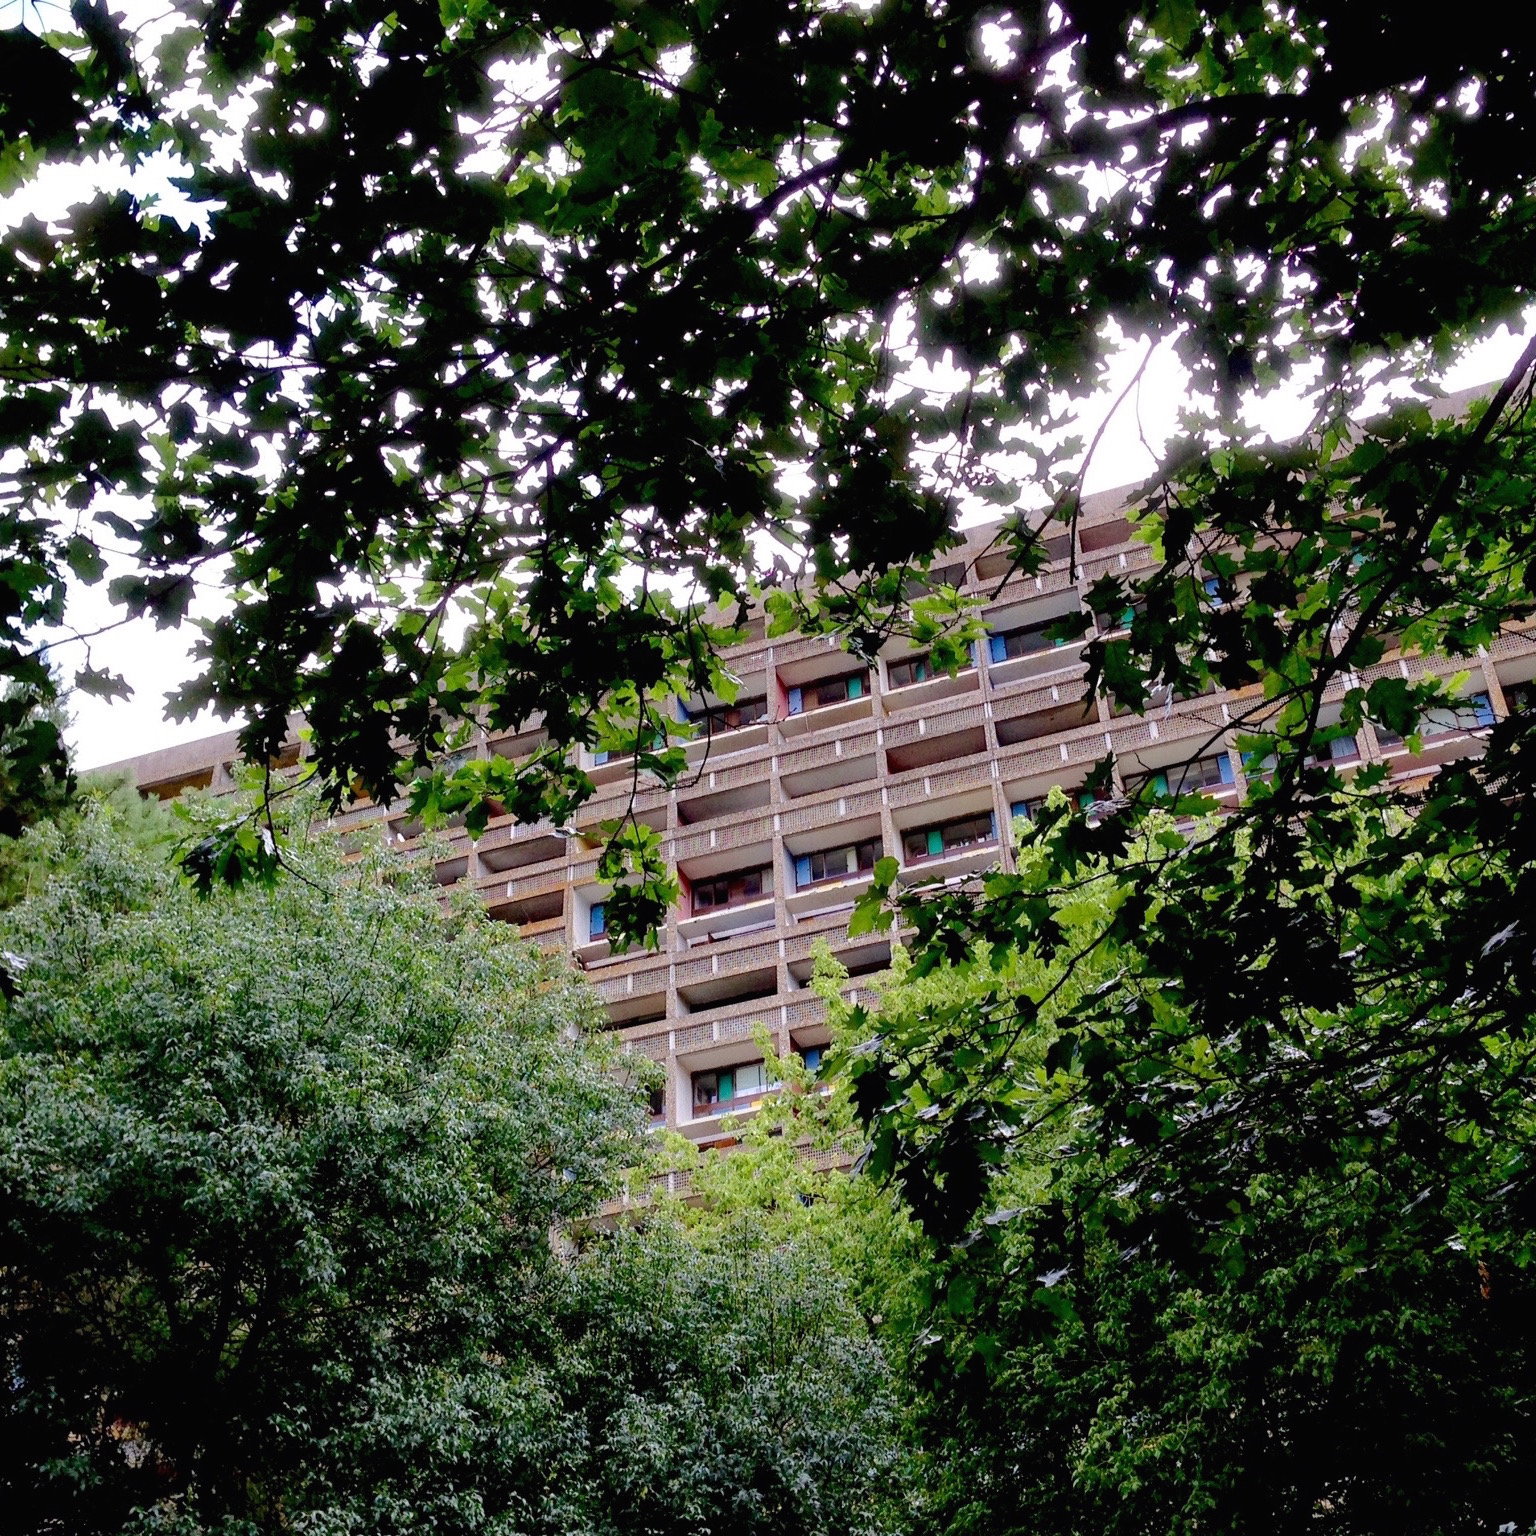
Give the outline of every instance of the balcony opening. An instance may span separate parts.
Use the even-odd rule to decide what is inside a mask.
[[[563,887],[521,899],[505,900],[488,907],[489,914],[493,919],[521,926],[563,921],[565,893]]]
[[[1109,614],[1099,614],[1095,616],[1095,629],[1100,636],[1121,633],[1130,629],[1137,616],[1145,612],[1146,604],[1144,598],[1137,598],[1118,612]]]
[[[1014,563],[1013,552],[1008,549],[997,549],[984,554],[977,560],[975,568],[980,580],[996,581],[1007,575]],[[1045,563],[1050,564],[1066,560],[1071,552],[1071,532],[1063,532],[1042,540]]]
[[[997,844],[995,818],[990,811],[942,823],[911,829],[903,834],[903,861],[910,866],[942,859],[967,849]]]
[[[842,965],[850,978],[881,973],[889,969],[891,961],[891,946],[887,940],[872,944],[863,944],[836,952],[836,958]],[[791,963],[789,968],[792,979],[802,988],[808,985],[814,977],[814,960],[808,957]]]
[[[1037,794],[1017,797],[1010,802],[1010,818],[1033,822],[1045,805],[1049,795],[1049,790]],[[1083,810],[1089,809],[1096,801],[1092,792],[1081,787],[1062,786],[1066,794]]]
[[[1126,543],[1131,537],[1131,526],[1125,518],[1079,528],[1079,548],[1084,555],[1110,548]]]
[[[1094,702],[1079,699],[1042,710],[1025,713],[997,721],[997,733],[1000,746],[1009,746],[1095,723],[1099,720]]]
[[[687,709],[686,718],[697,730],[699,736],[719,737],[766,721],[769,717],[769,707],[766,695],[748,698],[741,698],[730,704],[719,703]]]
[[[1153,794],[1165,797],[1197,794],[1207,790],[1219,791],[1235,785],[1235,774],[1229,753],[1223,752],[1197,758],[1184,764],[1147,771],[1132,787],[1150,789]]]
[[[139,794],[146,797],[153,796],[162,801],[172,801],[189,789],[208,789],[213,783],[214,771],[212,766],[170,778],[138,785]]]
[[[1052,632],[1072,619],[1073,613],[1064,614],[989,634],[987,641],[989,662],[994,665],[1039,655],[1080,643],[1081,636],[1065,638],[1053,636]]]
[[[986,751],[986,740],[983,727],[977,726],[970,729],[939,735],[926,735],[887,750],[887,764],[890,772],[897,773],[951,762]]]
[[[880,854],[880,844],[876,838],[794,857],[796,891],[823,884],[845,880],[860,873],[872,870]]]
[[[803,771],[787,773],[781,776],[781,786],[788,797],[794,799],[824,791],[876,779],[878,771],[876,758],[872,752],[860,755],[835,757],[823,765]]]
[[[775,997],[778,992],[777,970],[772,967],[762,967],[724,976],[712,976],[691,986],[679,989],[679,999],[690,1012],[758,1001]]]
[[[679,823],[686,826],[717,819],[723,816],[743,816],[766,809],[770,803],[770,789],[766,779],[761,782],[679,800],[677,807]]]
[[[869,692],[869,676],[867,667],[837,675],[838,676],[786,687],[786,713],[793,717],[866,697]]]
[[[698,1071],[691,1074],[693,1117],[699,1118],[723,1115],[751,1105],[779,1086],[778,1080],[772,1077],[764,1061],[760,1060]]]
[[[1352,734],[1333,738],[1324,743],[1315,744],[1306,761],[1308,766],[1320,767],[1357,762],[1360,756],[1357,740]]]
[[[923,597],[942,587],[960,588],[966,580],[967,564],[963,560],[942,565],[932,566],[927,572],[907,577],[904,584],[904,596],[909,600]]]
[[[647,806],[637,806],[622,802],[633,819],[661,833],[665,833],[668,825],[668,813],[665,799]],[[602,816],[591,816],[591,803],[584,811],[585,818],[576,830],[582,841],[590,851],[604,847],[606,838],[601,828]],[[615,802],[609,799],[606,808],[611,809]]]
[[[667,998],[664,991],[636,997],[624,996],[605,1004],[610,1026],[615,1028],[628,1027],[663,1022],[667,1019]]]
[[[1312,768],[1345,765],[1358,761],[1360,755],[1356,739],[1352,736],[1339,736],[1326,741],[1316,741],[1304,759],[1304,766]],[[1277,755],[1273,752],[1264,753],[1246,752],[1242,754],[1243,771],[1246,779],[1262,781],[1271,778],[1277,766]]]
[[[506,828],[497,833],[488,833],[477,846],[483,868],[499,873],[558,858],[565,853],[565,838],[553,833],[518,836],[516,829]]]
[[[435,863],[433,871],[433,877],[436,883],[443,886],[454,884],[463,879],[467,872],[468,866],[468,856],[460,856]]]
[[[1419,720],[1417,734],[1426,742],[1438,737],[1469,733],[1495,724],[1495,715],[1489,695],[1485,691],[1466,695],[1454,703],[1431,709]],[[1378,725],[1376,729],[1378,741],[1387,750],[1402,746],[1405,740],[1403,736]]]
[[[488,744],[491,755],[514,761],[528,757],[548,742],[548,734],[543,728],[514,732],[492,737]]]
[[[765,899],[773,894],[772,865],[712,877],[703,877],[691,884],[690,914],[697,916],[750,904]]]

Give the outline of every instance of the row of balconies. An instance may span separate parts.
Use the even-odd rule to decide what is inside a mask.
[[[767,746],[771,732],[785,746],[812,732],[853,724],[873,716],[877,694],[887,715],[931,706],[939,700],[980,691],[980,669],[985,668],[993,686],[1002,686],[1076,669],[1083,641],[1054,638],[1050,631],[1079,612],[1076,591],[1072,590],[1033,604],[1016,604],[991,612],[989,638],[973,649],[971,661],[956,675],[934,670],[929,654],[891,646],[875,667],[850,663],[846,654],[822,644],[768,668],[764,656],[742,664],[740,690],[732,702],[701,696],[679,714],[679,725],[688,727],[687,749],[692,757],[719,757]],[[583,764],[599,784],[623,780],[633,757],[602,750],[583,754]],[[799,653],[804,642],[789,649]]]
[[[909,775],[903,784],[876,785],[872,764],[862,766],[870,786],[832,797],[826,791],[806,806],[777,814],[768,812],[766,775],[720,810],[733,825],[675,837],[673,850],[687,899],[677,930],[684,943],[708,942],[743,929],[775,922],[775,885],[781,880],[792,919],[851,904],[875,859],[886,851],[878,838],[881,806],[892,805],[903,867],[919,874],[952,872],[922,867],[936,856],[919,845],[939,834],[943,811],[979,815],[987,806],[960,805],[955,797],[968,783],[984,788],[992,775],[983,742],[967,754],[952,730],[929,738],[946,769],[942,781],[945,804],[935,804],[934,774]],[[521,839],[505,827],[493,829],[481,845],[480,891],[521,924],[544,924],[564,916],[566,884],[578,885],[578,921],[572,944],[579,952],[596,943],[589,960],[603,954],[600,893],[580,904],[581,887],[594,888],[595,856],[547,829]],[[1217,739],[1231,734],[1221,701],[1192,700],[1158,720],[1118,723],[1111,729],[1131,779],[1162,785],[1168,780],[1158,761],[1181,762],[1202,731]],[[1071,786],[1073,767],[1101,757],[1106,736],[1094,728],[1070,745],[1062,739],[1043,751],[999,752],[996,761],[1007,804],[1028,804],[1058,782]],[[1454,738],[1468,727],[1454,710],[1425,721],[1425,748],[1411,761],[1397,740],[1379,740],[1376,752],[1407,773],[1444,759]],[[1231,757],[1218,750],[1186,773],[1185,783],[1217,793],[1236,785]],[[1482,694],[1468,706],[1472,729],[1492,719],[1492,704]],[[439,864],[445,883],[463,876],[468,854],[458,854]],[[1334,761],[1347,761],[1360,748],[1338,741],[1329,748]],[[855,756],[832,770],[841,778],[862,760]],[[782,838],[783,869],[776,869],[775,844]],[[978,757],[977,771],[964,771],[964,757]],[[958,850],[947,849],[942,862],[954,860]],[[583,935],[580,919],[585,914],[591,930]]]
[[[787,1025],[787,1006],[772,999],[755,1010],[740,999],[722,1011],[730,1016],[707,1025],[691,1021],[681,1040],[674,1030],[670,1050],[670,1097],[657,1103],[658,1124],[666,1122],[698,1141],[714,1135],[723,1116],[746,1116],[777,1086],[748,1044],[753,1022],[771,1024],[779,1013],[793,1047],[812,1065],[819,1060],[821,1036],[814,1023],[801,1022],[798,1030]],[[1403,738],[1377,731],[1375,748],[1400,777],[1410,777],[1480,750],[1480,741],[1497,716],[1490,694],[1472,688],[1456,706],[1430,712],[1420,724],[1421,751],[1410,756]],[[1230,804],[1236,797],[1239,771],[1246,777],[1268,772],[1268,760],[1243,759],[1240,770],[1231,751],[1222,750],[1169,769],[1145,773],[1131,789],[1148,785],[1162,794],[1202,792]],[[954,851],[996,847],[996,825],[977,816],[910,833],[903,840],[903,856],[911,865],[944,858]],[[1323,741],[1313,760],[1351,774],[1364,759],[1359,742],[1350,736]],[[1527,680],[1504,687],[1506,711],[1522,711],[1536,705],[1536,683]],[[1014,816],[1030,817],[1035,805],[1023,800],[1011,806]]]

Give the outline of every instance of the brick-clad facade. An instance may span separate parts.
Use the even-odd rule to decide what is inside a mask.
[[[1133,576],[1151,561],[1145,546],[1130,540],[1122,492],[1086,502],[1075,572],[1061,537],[1040,576],[1006,578],[1006,559],[988,549],[990,529],[978,529],[942,563],[983,606],[989,633],[966,672],[929,678],[898,642],[869,669],[823,638],[755,639],[731,652],[728,664],[743,683],[733,711],[718,710],[709,737],[689,744],[692,772],[671,792],[640,782],[634,810],[662,833],[685,892],[655,951],[613,955],[603,932],[595,824],[622,813],[635,786],[631,763],[588,761],[598,791],[572,830],[493,823],[476,845],[455,829],[436,868],[444,884],[469,882],[492,911],[544,945],[566,950],[593,984],[628,1049],[666,1064],[665,1122],[701,1144],[717,1138],[723,1114],[747,1106],[763,1086],[752,1030],[766,1025],[781,1052],[812,1051],[827,1039],[819,1000],[807,988],[814,942],[824,937],[850,970],[850,988],[889,959],[886,940],[847,939],[847,915],[875,857],[896,856],[907,880],[957,878],[1008,860],[1011,815],[1059,784],[1070,790],[1112,749],[1124,778],[1156,774],[1196,756],[1207,792],[1231,803],[1244,791],[1244,766],[1233,746],[1235,698],[1222,693],[1156,705],[1145,715],[1114,714],[1104,701],[1084,708],[1080,645],[1051,645],[1037,628],[1071,610],[1103,572]],[[1536,672],[1536,635],[1510,632],[1485,654],[1456,663],[1392,657],[1362,675],[1470,672],[1465,715],[1427,738],[1419,758],[1369,729],[1333,752],[1340,768],[1385,757],[1406,778],[1476,748],[1478,730],[1519,703]],[[120,763],[147,793],[227,785],[236,740],[233,733]],[[342,826],[385,821],[391,838],[409,846],[418,833],[401,810],[363,805],[337,818]],[[516,736],[481,738],[472,750],[518,757],[543,740],[533,727]]]

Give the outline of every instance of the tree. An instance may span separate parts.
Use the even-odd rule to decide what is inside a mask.
[[[44,670],[39,687],[30,689],[18,680],[9,680],[0,696],[0,856],[6,856],[26,827],[39,819],[60,813],[69,803],[76,785],[64,751],[62,711],[57,706],[53,678]]]
[[[113,589],[127,609],[176,623],[207,573],[226,573],[233,606],[206,629],[203,675],[180,700],[248,713],[247,753],[268,760],[300,708],[333,791],[393,798],[403,772],[430,767],[464,721],[546,723],[552,744],[526,765],[466,765],[418,783],[420,810],[566,815],[591,787],[563,750],[576,740],[635,753],[638,770],[676,776],[671,695],[731,689],[716,649],[780,549],[810,590],[772,593],[774,622],[827,625],[864,650],[895,626],[929,635],[957,617],[951,593],[906,604],[904,575],[943,549],[961,507],[982,496],[1013,513],[999,540],[1026,569],[1043,559],[1042,525],[1074,518],[1081,481],[1067,450],[1040,449],[1024,492],[992,460],[1010,433],[1054,424],[1055,401],[1094,387],[1110,327],[1177,348],[1213,407],[1174,449],[1151,511],[1174,567],[1237,504],[1301,468],[1284,454],[1229,458],[1242,397],[1314,368],[1320,442],[1334,443],[1370,379],[1425,380],[1469,337],[1516,315],[1529,294],[1532,56],[1487,12],[1453,28],[1403,29],[1385,5],[1319,0],[1281,11],[1245,5],[743,5],[710,1],[573,7],[189,4],[172,26],[133,33],[103,0],[82,0],[62,33],[6,32],[0,157],[14,180],[84,153],[172,156],[184,212],[104,194],[55,229],[24,219],[3,240],[3,415],[18,471],[1,536],[18,557],[4,614],[7,665],[29,664],[28,627],[60,612],[64,572],[97,579],[108,534],[137,560]],[[1153,631],[1102,653],[1101,677],[1133,703],[1204,636],[1188,602],[1168,603]],[[1472,462],[1420,422],[1371,474],[1432,480],[1428,504],[1458,510]],[[614,902],[613,931],[640,934],[670,890],[652,839],[634,825],[615,835],[610,873],[643,872]],[[950,399],[925,402],[898,385],[896,338],[907,327],[917,356],[949,358],[967,381]],[[1222,677],[1257,678],[1280,640],[1233,625]],[[1382,545],[1413,562],[1424,532],[1397,521]],[[117,686],[89,665],[80,686]]]
[[[840,1275],[825,1268],[821,1247],[803,1236],[725,1217],[686,1226],[663,1212],[638,1229],[622,1229],[598,1247],[594,1262],[577,1264],[567,1314],[577,1338],[553,1375],[579,1434],[567,1432],[549,1476],[555,1488],[549,1529],[682,1533],[700,1531],[888,1532],[908,1530],[913,1466],[902,1437],[892,1373]]]
[[[1081,858],[1063,890],[1062,849],[1083,833],[1060,794],[1038,828],[1023,828],[1019,873],[913,914],[928,925],[910,966],[870,1010],[841,1008],[848,1083],[871,1136],[870,1167],[895,1174],[938,1244],[933,1257],[933,1348],[925,1424],[940,1526],[967,1532],[1178,1529],[1362,1532],[1530,1530],[1536,1517],[1527,1471],[1536,1443],[1531,1334],[1533,1202],[1529,953],[1504,958],[1496,941],[1469,976],[1463,922],[1519,931],[1509,866],[1523,864],[1519,800],[1508,798],[1508,772],[1528,724],[1498,728],[1480,770],[1454,768],[1411,817],[1376,794],[1322,788],[1304,810],[1328,862],[1297,861],[1280,890],[1248,868],[1270,852],[1211,819],[1182,835],[1163,811],[1116,857]],[[1250,938],[1259,892],[1275,902],[1262,937]],[[1288,923],[1319,936],[1301,955]],[[1159,951],[1181,945],[1177,968]],[[1225,881],[1209,865],[1232,859]]]
[[[592,1021],[592,1000],[554,963],[471,909],[445,915],[428,879],[376,849],[349,861],[329,839],[294,833],[295,877],[199,900],[156,851],[134,846],[102,809],[72,827],[39,830],[54,874],[0,919],[0,945],[15,962],[0,1051],[0,1297],[5,1357],[0,1485],[15,1529],[83,1531],[665,1531],[712,1498],[730,1531],[874,1529],[893,1452],[878,1355],[851,1328],[836,1288],[793,1256],[745,1244],[711,1258],[666,1239],[589,1236],[580,1255],[565,1251],[640,1156],[642,1105]]]

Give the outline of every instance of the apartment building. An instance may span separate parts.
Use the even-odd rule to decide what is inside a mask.
[[[1050,543],[1050,562],[1038,576],[1009,575],[1007,557],[989,549],[992,529],[975,529],[935,575],[982,600],[987,636],[958,676],[933,671],[926,657],[895,641],[869,666],[822,638],[750,638],[727,658],[742,687],[734,700],[695,698],[688,714],[703,729],[687,749],[692,769],[672,790],[635,778],[633,761],[586,754],[597,792],[571,829],[493,821],[478,843],[451,829],[435,868],[441,884],[472,886],[493,914],[543,945],[566,952],[594,986],[625,1049],[663,1064],[667,1086],[654,1103],[655,1120],[706,1146],[727,1142],[726,1117],[745,1115],[772,1085],[753,1032],[764,1026],[782,1055],[794,1050],[814,1065],[828,1038],[821,1001],[808,989],[816,941],[824,938],[847,969],[852,993],[890,962],[888,937],[847,938],[848,915],[879,857],[896,857],[905,882],[958,880],[1011,859],[1011,826],[1056,786],[1078,791],[1092,765],[1112,750],[1125,785],[1144,779],[1205,792],[1231,805],[1265,763],[1240,760],[1233,723],[1255,700],[1224,693],[1157,702],[1142,716],[1083,702],[1082,643],[1055,644],[1047,633],[1106,571],[1133,578],[1151,563],[1145,546],[1131,539],[1122,492],[1089,499],[1079,525],[1075,568],[1065,532]],[[1432,773],[1442,762],[1479,750],[1479,733],[1504,713],[1526,706],[1536,675],[1536,631],[1504,634],[1489,652],[1456,664],[1393,656],[1359,676],[1471,673],[1458,705],[1424,722],[1421,753],[1371,728],[1322,749],[1344,771],[1381,759],[1404,781]],[[604,929],[605,887],[597,880],[598,822],[623,813],[633,793],[637,816],[661,832],[684,893],[655,951],[615,954]],[[227,785],[236,741],[231,733],[121,763],[146,793]],[[413,847],[422,834],[402,808],[362,805],[337,818],[344,827],[383,822],[392,841]],[[543,743],[541,731],[481,738],[472,750],[516,759]]]

